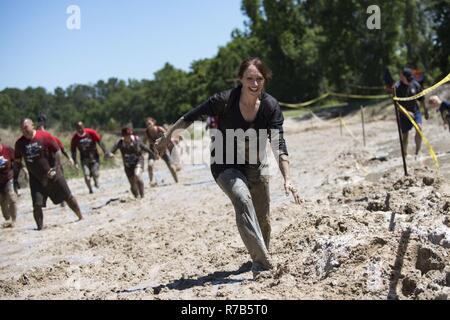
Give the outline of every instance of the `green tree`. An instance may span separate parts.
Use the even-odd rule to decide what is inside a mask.
[[[433,67],[439,68],[441,74],[447,74],[450,70],[450,0],[442,0],[438,1],[434,0],[435,1],[429,1],[427,11],[431,25],[432,30],[434,31],[432,39],[433,44],[431,56],[431,62]]]

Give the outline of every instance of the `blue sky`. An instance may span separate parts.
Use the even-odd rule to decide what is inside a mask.
[[[0,0],[0,90],[9,87],[23,88],[41,86],[51,91],[58,86],[64,87],[76,83],[94,83],[98,80],[113,77],[124,79],[152,79],[154,72],[161,68],[168,61],[176,67],[187,71],[194,60],[213,57],[217,53],[218,47],[226,44],[231,38],[231,31],[236,28],[243,29],[245,18],[241,11],[241,0],[46,0]],[[66,12],[68,5],[78,5],[81,11],[81,30],[69,30],[66,26],[66,22],[70,15]]]

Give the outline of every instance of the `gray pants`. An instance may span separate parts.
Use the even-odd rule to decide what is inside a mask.
[[[4,187],[0,189],[0,204],[2,213],[5,219],[5,220],[9,221],[11,219],[13,223],[16,219],[17,206],[16,208],[16,196],[13,190],[13,181],[9,180]]]
[[[227,169],[218,176],[217,183],[230,199],[235,209],[237,226],[242,239],[253,261],[260,264],[266,268],[271,268],[270,258],[268,252],[271,228],[270,225],[270,206],[269,181],[267,176],[262,176],[257,166],[248,166],[245,170],[245,174],[236,169]]]

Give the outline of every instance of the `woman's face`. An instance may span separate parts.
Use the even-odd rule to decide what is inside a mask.
[[[131,135],[125,135],[124,138],[124,142],[127,144],[131,144],[132,139],[131,141]]]
[[[242,84],[242,90],[250,95],[259,97],[264,87],[265,81],[264,77],[263,76],[259,70],[254,65],[250,65],[246,70],[240,80]]]

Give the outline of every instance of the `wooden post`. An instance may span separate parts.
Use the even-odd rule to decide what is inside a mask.
[[[363,139],[363,145],[365,148],[366,144],[365,127],[364,110],[364,106],[361,106],[361,115],[362,123]]]
[[[401,149],[401,153],[403,162],[404,172],[405,176],[408,176],[406,161],[403,142],[402,138],[402,134],[400,124],[400,120],[399,109],[397,105],[397,101],[393,100],[394,104],[395,111],[396,115],[398,131]],[[396,90],[394,86],[394,97],[396,97]]]
[[[343,127],[342,118],[342,114],[341,112],[339,116],[340,128],[340,135],[342,138],[343,134]]]

